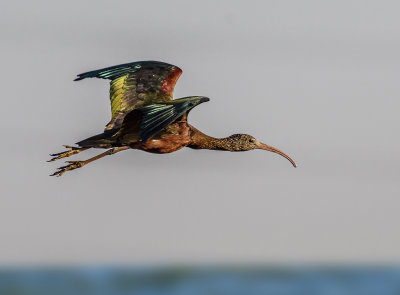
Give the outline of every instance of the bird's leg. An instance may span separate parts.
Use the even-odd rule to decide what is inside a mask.
[[[114,154],[115,153],[125,150],[129,148],[129,146],[125,146],[121,147],[116,147],[109,150],[96,156],[84,161],[67,161],[68,165],[57,168],[59,169],[51,175],[49,176],[60,176],[67,171],[73,170],[82,167],[87,164],[91,162],[99,159],[105,156]]]
[[[65,148],[69,149],[68,151],[60,152],[61,153],[50,154],[53,158],[47,161],[50,162],[67,157],[77,154],[85,150],[89,149],[89,147],[82,148],[69,146],[70,145],[64,145]]]

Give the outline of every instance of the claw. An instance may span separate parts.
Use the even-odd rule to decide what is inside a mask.
[[[85,164],[84,161],[65,161],[70,164],[67,166],[73,165],[75,168],[72,169],[83,167],[82,166]]]
[[[74,147],[67,145],[62,145],[66,148],[70,150],[62,152],[49,155],[52,157],[54,157],[46,162],[50,162],[67,157],[69,157],[87,149],[88,148],[82,148]]]
[[[70,164],[68,165],[59,167],[57,171],[50,175],[51,176],[55,176],[59,177],[61,176],[67,171],[73,170],[81,167],[85,165],[86,164],[85,161],[68,161],[66,162]]]

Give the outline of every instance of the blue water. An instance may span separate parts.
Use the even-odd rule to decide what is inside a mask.
[[[15,295],[35,294],[40,295],[101,295],[105,294],[122,295],[128,294],[151,295],[181,295],[186,294],[225,295],[250,295],[254,294],[279,295],[400,295],[400,267],[328,267],[322,268],[314,267],[271,267],[191,268],[187,267],[131,268],[116,268],[95,267],[91,268],[49,269],[44,268],[16,269],[0,269],[0,294]]]

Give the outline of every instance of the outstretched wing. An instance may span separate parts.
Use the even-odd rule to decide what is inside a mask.
[[[171,101],[174,87],[183,70],[173,65],[161,62],[153,61],[141,61],[139,62],[128,63],[80,74],[78,76],[75,81],[93,77],[111,80],[110,85],[110,90],[111,112],[112,116],[111,120],[104,129],[108,130],[120,128],[124,118],[128,112],[140,107],[154,103]]]
[[[187,98],[178,99],[168,103],[153,104],[142,107],[137,110],[143,114],[140,127],[139,138],[142,142],[145,142],[173,122],[199,104],[210,100],[206,97],[185,97]]]
[[[169,125],[173,123],[183,115],[199,104],[210,100],[206,97],[187,97],[167,102],[148,105],[134,110],[127,114],[124,119],[121,127],[116,134],[116,137],[122,137],[127,138],[133,135],[134,141],[140,140],[143,143],[150,139]]]

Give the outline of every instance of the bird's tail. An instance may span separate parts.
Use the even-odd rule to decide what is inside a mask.
[[[116,142],[114,138],[112,136],[115,132],[115,130],[106,130],[105,132],[88,138],[78,142],[76,144],[80,146],[80,147],[84,147],[103,148],[113,148]]]

